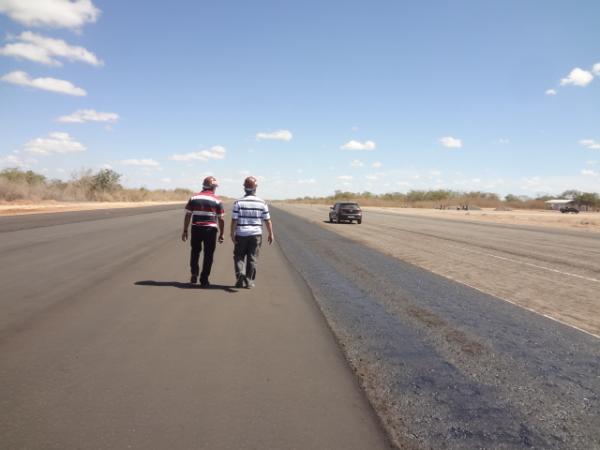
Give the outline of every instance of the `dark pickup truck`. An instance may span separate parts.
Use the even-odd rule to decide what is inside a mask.
[[[358,204],[353,202],[339,202],[330,207],[329,216],[329,222],[332,223],[334,222],[339,223],[343,221],[351,223],[355,220],[358,224],[362,224],[362,211]]]
[[[577,208],[569,206],[565,207],[560,208],[560,212],[563,213],[573,213],[578,214],[579,212],[579,210]]]

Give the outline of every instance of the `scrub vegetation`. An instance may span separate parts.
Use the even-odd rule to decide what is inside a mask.
[[[8,168],[0,171],[0,201],[79,201],[122,202],[161,201],[184,201],[192,195],[192,190],[178,188],[171,190],[160,189],[150,190],[143,187],[135,189],[123,187],[120,183],[122,175],[110,169],[104,169],[94,172],[88,169],[84,169],[72,175],[69,181],[51,179],[30,170],[26,171],[16,168]]]
[[[446,209],[471,209],[486,208],[509,209],[545,209],[545,201],[554,198],[562,198],[573,199],[575,204],[584,209],[593,211],[600,210],[600,196],[596,193],[582,192],[574,190],[569,190],[555,196],[547,195],[534,198],[509,194],[502,198],[494,193],[477,191],[465,192],[446,190],[412,190],[406,193],[397,192],[382,194],[375,194],[368,192],[357,193],[341,191],[335,191],[334,195],[323,197],[309,197],[297,198],[291,201],[301,203],[332,204],[339,201],[355,201],[364,206],[380,206]]]

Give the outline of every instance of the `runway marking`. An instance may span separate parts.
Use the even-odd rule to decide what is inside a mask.
[[[511,304],[520,308],[542,316],[561,324],[577,330],[593,337],[600,340],[600,335],[591,332],[557,318],[525,306],[513,301],[485,291],[482,289],[470,284],[460,280],[444,274],[434,271],[430,269],[425,269],[443,277],[464,285],[467,286],[484,294],[489,295],[500,300]]]
[[[562,271],[548,267],[522,261],[515,259],[500,256],[489,253],[481,252],[474,250],[466,249],[462,249],[474,253],[491,257],[499,259],[532,267],[548,271],[589,281],[593,282],[600,283],[600,280],[595,278],[580,275]]]
[[[549,267],[536,264],[530,263],[516,259],[501,256],[493,254],[470,249],[468,247],[449,244],[445,243],[449,248],[453,248],[465,251],[510,262],[524,265],[542,270],[550,271],[551,272],[580,279],[591,282],[600,283],[600,279],[585,276],[563,271]],[[441,236],[427,233],[423,233],[408,229],[395,228],[395,229],[409,233],[424,234],[431,238],[437,239],[445,242],[449,240]]]

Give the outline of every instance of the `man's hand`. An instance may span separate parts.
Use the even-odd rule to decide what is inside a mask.
[[[181,238],[183,242],[187,241],[188,235],[188,231],[186,230],[185,229],[182,233],[182,234]]]
[[[224,238],[222,234],[220,234],[218,238],[218,241],[220,244],[224,242]]]
[[[274,236],[273,234],[269,234],[268,237],[268,241],[269,245],[273,243],[272,242],[274,241]]]
[[[230,234],[231,239],[234,244],[236,241],[235,236],[236,238],[235,233],[233,230]]]

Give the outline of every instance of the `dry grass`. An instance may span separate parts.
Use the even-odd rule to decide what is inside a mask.
[[[404,199],[390,199],[375,197],[366,197],[356,196],[343,200],[356,201],[362,206],[409,208],[440,209],[457,209],[467,205],[471,208],[487,208],[532,209],[537,210],[546,208],[543,200],[530,200],[522,202],[505,202],[498,199],[464,197],[458,196],[450,199],[439,201],[416,201],[412,202]],[[323,197],[319,198],[309,198],[290,200],[285,200],[286,203],[315,204],[331,205],[337,201],[342,200],[329,197]]]
[[[9,202],[40,202],[52,200],[62,202],[145,202],[149,201],[158,202],[181,201],[186,200],[193,193],[187,189],[181,189],[167,190],[163,189],[151,190],[144,188],[132,189],[122,187],[118,182],[119,175],[115,173],[108,173],[114,177],[104,184],[100,176],[106,172],[101,171],[94,175],[88,171],[84,171],[73,177],[70,181],[48,180],[43,176],[32,172],[25,172],[18,169],[6,169],[0,173],[0,201]]]

